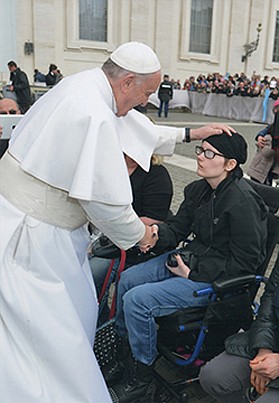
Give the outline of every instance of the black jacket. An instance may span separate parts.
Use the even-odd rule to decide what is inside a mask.
[[[160,101],[167,102],[171,100],[173,96],[173,89],[172,85],[170,81],[164,80],[160,85],[158,93],[158,99],[159,97]]]
[[[173,194],[173,185],[169,174],[166,168],[162,165],[155,165],[151,164],[149,172],[144,171],[139,165],[136,169],[130,176],[132,190],[133,200],[132,206],[139,217],[143,216],[155,219],[161,221],[165,221],[170,213],[170,207]]]
[[[45,76],[45,81],[47,86],[54,86],[57,82],[57,75],[51,72],[47,72],[49,73]]]
[[[192,183],[185,188],[184,193],[185,197],[176,215],[165,223],[159,225],[159,239],[154,251],[158,253],[176,248],[179,243],[185,240],[193,232],[194,240],[187,245],[186,249],[193,252],[195,256],[195,263],[191,270],[189,278],[195,281],[213,282],[213,280],[254,273],[264,258],[265,252],[265,241],[267,237],[267,208],[261,198],[244,179],[240,179],[230,176],[219,184],[215,191],[210,186],[204,179]]]
[[[261,303],[259,313],[256,320],[252,325],[250,331],[233,335],[226,340],[226,350],[228,354],[235,355],[252,359],[257,355],[259,349],[262,348],[270,349],[275,353],[279,353],[279,300],[279,255],[278,257],[275,266],[271,274],[265,291],[261,299]],[[270,382],[268,386],[279,389],[279,378],[277,378]]]
[[[28,78],[25,72],[23,72],[19,67],[13,72],[11,72],[10,79],[14,88],[17,97],[17,101],[19,105],[21,110],[23,113],[29,108],[32,103],[32,101],[29,83]]]

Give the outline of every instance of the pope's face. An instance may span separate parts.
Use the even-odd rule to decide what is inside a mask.
[[[132,109],[136,106],[140,105],[144,106],[146,105],[151,94],[153,94],[157,89],[160,83],[161,79],[161,73],[157,72],[148,76],[148,78],[139,78],[132,74],[126,78],[123,82],[120,93],[116,100],[117,104],[118,113],[117,114],[118,117],[124,116]]]

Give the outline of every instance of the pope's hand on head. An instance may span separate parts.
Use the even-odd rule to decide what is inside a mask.
[[[215,134],[221,134],[224,132],[228,134],[230,136],[237,131],[230,126],[225,124],[219,123],[212,123],[204,126],[200,128],[195,129],[191,129],[190,134],[191,141],[192,140],[201,140]]]

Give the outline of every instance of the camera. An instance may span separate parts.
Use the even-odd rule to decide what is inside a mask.
[[[190,266],[190,257],[191,253],[187,251],[178,250],[169,254],[167,260],[167,265],[171,267],[177,267],[178,265],[177,258],[176,260],[176,255],[180,255],[185,265]]]

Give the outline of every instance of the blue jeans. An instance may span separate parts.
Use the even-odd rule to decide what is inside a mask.
[[[164,116],[166,117],[168,116],[169,102],[170,101],[160,101],[160,104],[158,112],[158,115],[160,118],[162,111],[164,105]]]
[[[95,285],[98,297],[99,297],[102,290],[103,285],[109,268],[110,267],[111,259],[100,258],[95,256],[93,256],[89,258],[89,260],[90,266]]]
[[[143,263],[132,267],[123,272],[118,286],[117,297],[116,330],[122,338],[128,337],[130,346],[134,357],[141,362],[148,365],[152,364],[156,358],[157,354],[157,335],[155,318],[168,315],[182,308],[203,306],[208,304],[208,296],[194,298],[193,291],[210,286],[210,284],[202,282],[195,282],[172,274],[165,265],[167,259],[168,253],[166,253]]]

